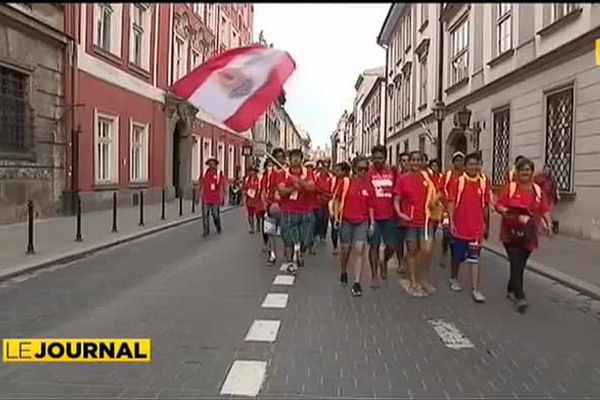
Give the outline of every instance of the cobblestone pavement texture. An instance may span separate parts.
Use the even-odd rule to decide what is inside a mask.
[[[0,337],[151,337],[154,357],[150,364],[0,364],[0,398],[137,398],[217,398],[233,360],[267,360],[267,374],[259,398],[322,398],[326,397],[403,398],[515,398],[526,397],[561,398],[598,398],[600,389],[600,303],[535,274],[526,274],[526,289],[531,306],[526,315],[517,314],[504,295],[507,273],[506,261],[487,252],[483,256],[485,304],[474,304],[469,295],[466,270],[462,271],[463,293],[453,293],[448,289],[446,272],[434,263],[433,274],[438,291],[427,299],[411,299],[400,286],[397,273],[390,268],[388,281],[378,290],[365,285],[362,298],[352,298],[348,288],[339,286],[337,264],[332,260],[329,247],[319,243],[318,255],[310,256],[291,287],[271,286],[278,269],[267,266],[257,236],[248,235],[241,209],[224,215],[224,234],[202,240],[200,221],[97,254],[77,262],[3,282],[0,287]],[[447,349],[428,322],[432,318],[454,323],[474,344],[473,349]],[[280,319],[281,329],[274,343],[246,343],[243,339],[254,319]],[[264,309],[259,306],[268,292],[290,293],[286,309]]]

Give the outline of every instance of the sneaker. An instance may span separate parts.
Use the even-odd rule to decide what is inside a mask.
[[[475,302],[480,303],[481,303],[485,302],[485,298],[482,293],[478,290],[473,290],[472,292],[472,296]]]
[[[272,251],[269,255],[268,259],[268,263],[271,264],[275,264],[276,262],[276,257],[274,253]]]
[[[517,311],[520,313],[524,313],[526,310],[528,306],[528,302],[524,299],[517,299],[516,302]]]
[[[457,279],[450,279],[450,289],[455,292],[460,292],[462,289]]]
[[[512,292],[507,292],[506,295],[506,297],[510,300],[514,302],[516,302],[516,297],[514,293]]]
[[[348,282],[348,277],[347,273],[341,273],[340,278],[340,282],[342,285],[346,285]]]
[[[362,290],[361,285],[359,282],[355,282],[352,286],[351,291],[353,296],[357,297],[362,295]]]
[[[296,274],[298,269],[297,265],[294,263],[288,263],[287,268],[286,267],[287,271],[288,272],[292,274]]]

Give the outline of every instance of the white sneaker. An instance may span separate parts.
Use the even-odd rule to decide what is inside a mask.
[[[462,289],[457,279],[450,279],[450,289],[455,292],[460,292]]]
[[[475,302],[480,303],[481,303],[485,302],[485,298],[482,293],[478,290],[473,290],[472,292],[472,296]]]

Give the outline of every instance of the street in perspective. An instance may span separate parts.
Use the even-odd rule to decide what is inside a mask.
[[[600,55],[600,6],[596,3],[374,3],[366,4],[168,3],[0,3],[0,223],[0,399],[295,398],[427,399],[474,398],[600,399]]]

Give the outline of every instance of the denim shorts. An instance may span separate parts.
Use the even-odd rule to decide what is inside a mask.
[[[290,213],[283,213],[281,221],[281,232],[284,243],[286,247],[292,247],[296,244],[300,244],[305,247],[309,245],[312,239],[312,234],[311,229],[314,223],[314,216],[312,212],[308,212],[300,214]]]
[[[368,223],[366,222],[355,224],[346,221],[342,221],[339,229],[339,233],[340,243],[344,245],[348,245],[353,244],[357,242],[362,242],[366,243],[368,238]]]
[[[375,229],[373,235],[369,240],[369,244],[375,246],[379,246],[382,240],[385,245],[389,245],[394,246],[399,243],[399,233],[397,220],[393,219],[388,220],[384,220],[376,221],[375,225]]]
[[[477,241],[473,241],[455,238],[453,238],[451,245],[451,250],[452,260],[458,263],[462,263],[464,262],[474,264],[478,263],[481,250],[481,244]]]
[[[429,226],[425,227],[406,227],[405,230],[404,240],[407,242],[413,242],[417,241],[418,242],[426,240],[433,240],[435,232],[434,226]]]

